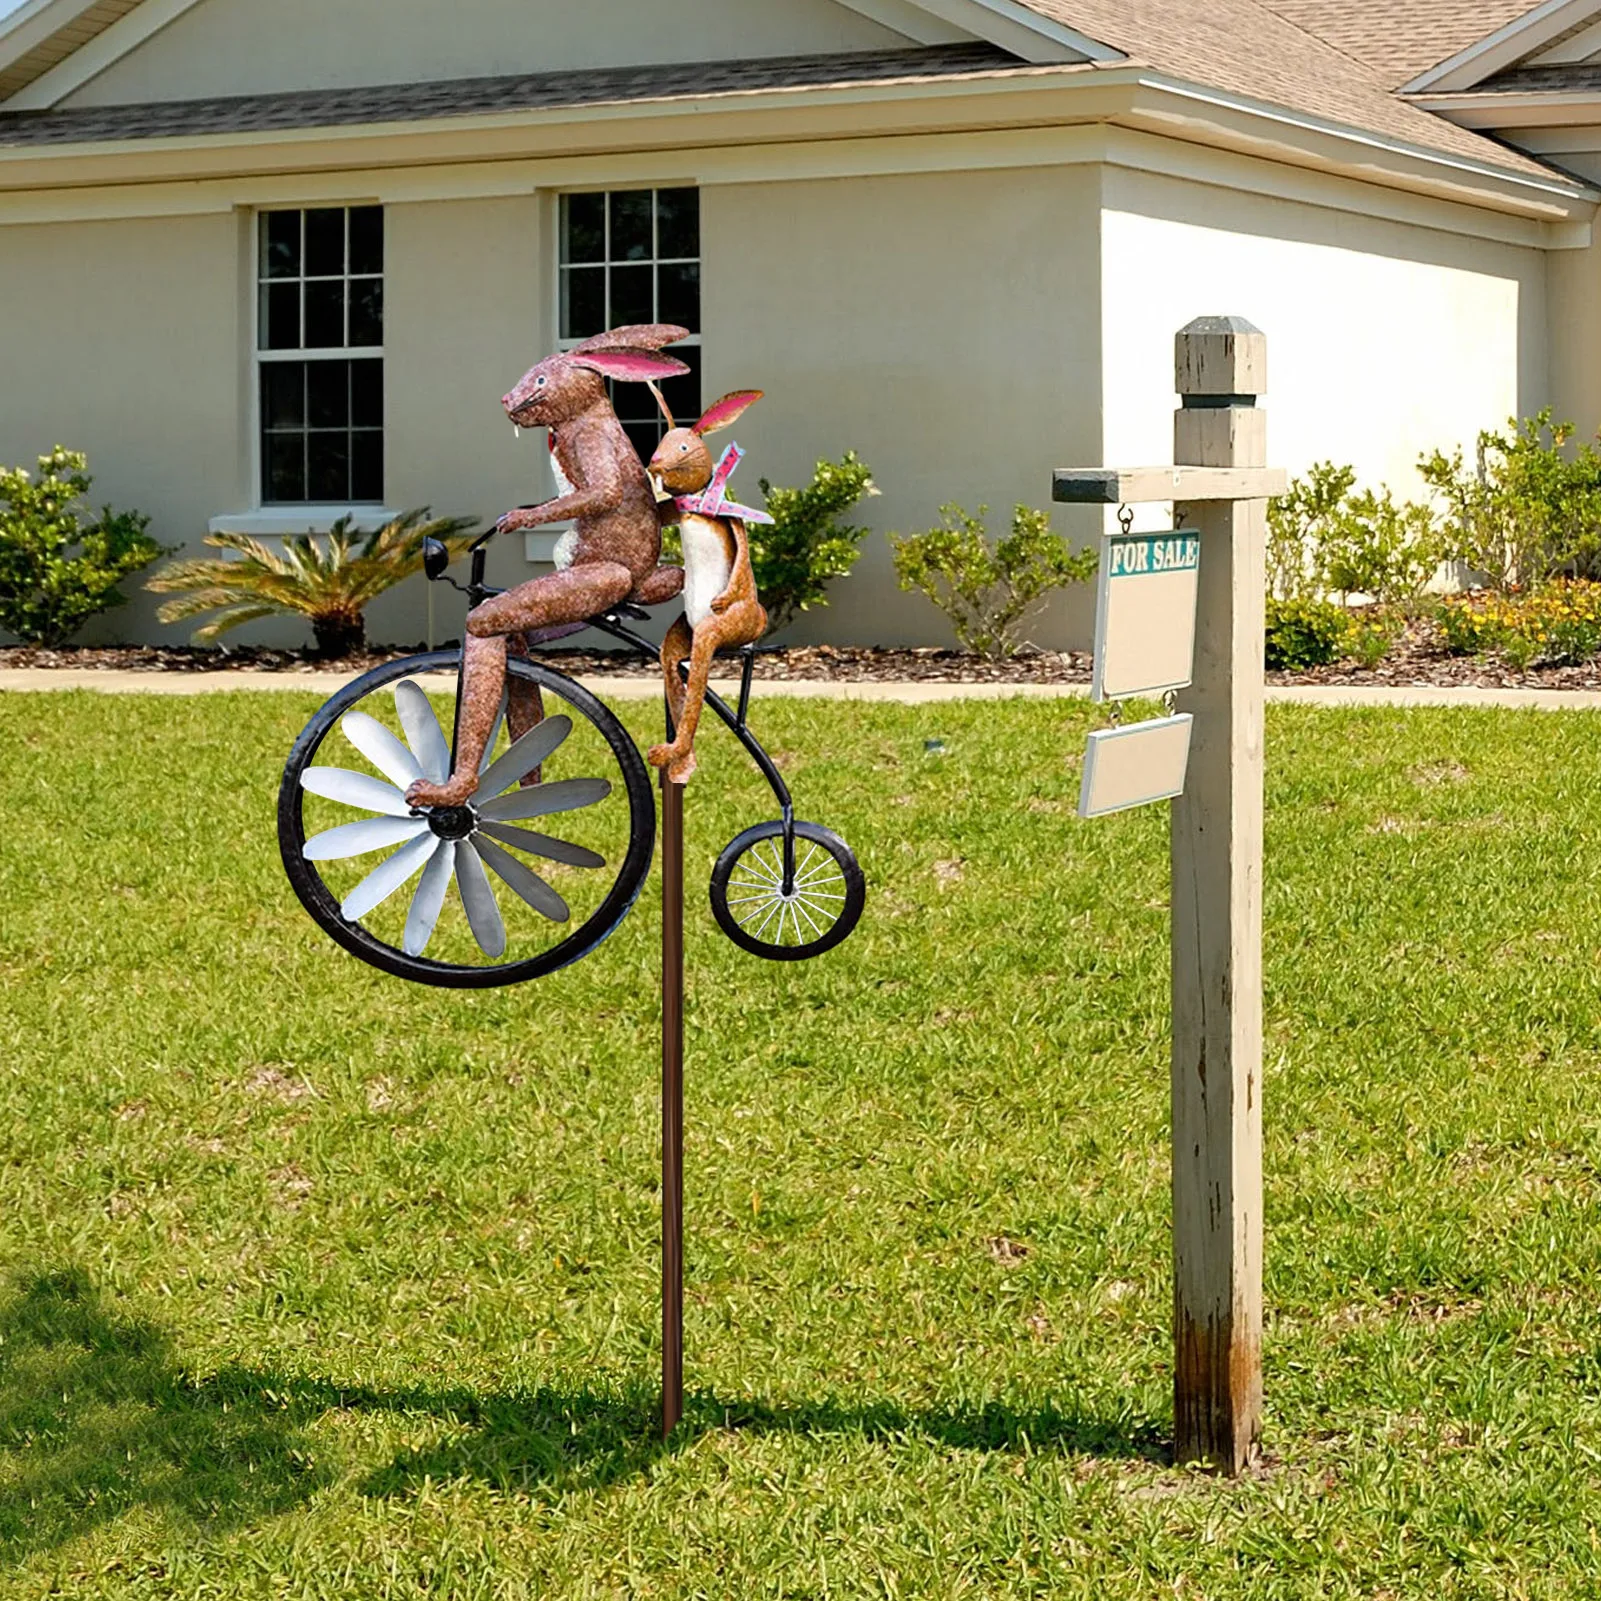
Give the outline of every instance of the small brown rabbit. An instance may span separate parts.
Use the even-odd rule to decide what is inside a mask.
[[[535,364],[502,402],[514,425],[550,429],[553,456],[567,485],[552,501],[506,513],[495,526],[498,533],[574,518],[577,548],[569,565],[482,602],[468,616],[454,772],[444,784],[418,780],[406,791],[409,804],[422,806],[460,805],[471,795],[500,704],[508,649],[522,649],[525,633],[584,621],[627,599],[653,605],[672,598],[683,583],[680,569],[659,567],[661,518],[647,474],[608,399],[606,380],[649,382],[691,370],[661,349],[688,334],[682,326],[652,324],[616,328]],[[509,699],[508,724],[514,738],[541,720],[544,712],[536,688],[517,682]]]
[[[773,521],[768,515],[725,498],[726,484],[744,452],[730,443],[715,467],[703,436],[732,424],[763,392],[739,391],[717,400],[691,428],[672,427],[656,448],[647,469],[654,483],[674,496],[683,549],[685,610],[664,639],[661,656],[666,692],[676,734],[672,742],[651,748],[646,759],[675,783],[684,784],[696,768],[693,746],[713,657],[718,649],[753,643],[762,636],[768,620],[757,596],[745,524]],[[687,657],[690,665],[687,686],[681,678],[680,667]],[[657,391],[657,399],[670,425],[674,421]]]

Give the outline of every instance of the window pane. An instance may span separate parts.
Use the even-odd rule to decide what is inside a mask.
[[[312,210],[305,212],[305,276],[341,276],[345,271],[345,210],[339,208]]]
[[[261,327],[259,337],[260,348],[272,350],[300,348],[300,301],[301,285],[297,282],[267,284],[261,289],[260,304]]]
[[[561,262],[598,262],[605,259],[605,197],[602,193],[563,195],[561,203]]]
[[[313,501],[339,503],[349,499],[349,435],[343,431],[322,433],[314,432],[307,435],[307,484],[308,498]]]
[[[263,461],[263,499],[267,501],[305,501],[304,442],[306,437],[299,432],[290,434],[264,434]]]
[[[323,361],[306,363],[307,412],[309,425],[313,428],[343,428],[349,425],[349,363],[341,361]]]
[[[663,426],[656,421],[623,422],[624,429],[642,462],[648,463],[663,431]]]
[[[605,268],[600,268],[562,269],[562,299],[561,338],[585,338],[605,330]]]
[[[383,497],[383,436],[379,430],[358,430],[352,434],[351,475],[350,498],[357,501],[381,501]]]
[[[657,252],[659,259],[696,258],[700,255],[699,232],[699,192],[695,187],[657,191]]]
[[[649,190],[614,192],[610,197],[610,246],[609,259],[614,262],[625,260],[650,260],[653,254],[652,219],[652,196]]]
[[[299,274],[301,217],[298,211],[265,212],[260,219],[260,276],[266,278],[294,277]]]
[[[336,348],[345,346],[344,306],[345,286],[343,280],[329,281],[308,281],[305,286],[305,348]]]
[[[378,278],[352,279],[349,286],[350,297],[349,318],[349,345],[361,347],[382,345],[383,340],[383,315],[382,280]]]
[[[263,364],[261,370],[261,402],[262,424],[267,429],[303,427],[305,419],[304,408],[305,364],[301,362],[274,362]]]
[[[661,321],[682,326],[695,333],[700,331],[700,308],[699,263],[686,263],[658,267],[658,315]]]
[[[382,273],[384,266],[384,235],[382,206],[352,208],[349,213],[349,271],[353,274]]]
[[[684,362],[691,369],[688,374],[667,379],[660,386],[669,408],[680,423],[687,426],[700,417],[702,409],[701,388],[701,350],[697,347],[674,346],[667,352]]]
[[[376,360],[363,360],[350,363],[351,377],[351,421],[355,427],[381,427],[383,422],[383,362]]]
[[[613,327],[654,321],[654,269],[648,265],[611,268],[611,297],[610,318]]]

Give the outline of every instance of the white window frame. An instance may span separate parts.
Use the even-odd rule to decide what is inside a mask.
[[[264,499],[263,429],[261,411],[261,367],[263,362],[375,359],[386,361],[386,345],[317,347],[277,350],[262,349],[261,305],[264,280],[261,275],[261,233],[264,217],[276,212],[300,212],[340,209],[346,213],[347,251],[342,281],[346,286],[348,320],[348,286],[351,281],[348,250],[349,211],[372,206],[388,211],[373,200],[261,206],[251,214],[250,316],[251,364],[250,405],[250,511],[211,519],[209,531],[276,534],[326,531],[338,519],[351,515],[355,527],[363,531],[382,526],[400,514],[383,500],[327,503],[307,502],[269,502]],[[382,431],[384,489],[388,487],[389,418],[386,392]],[[385,215],[385,269],[376,275],[385,287],[384,314],[387,335],[388,231]],[[335,281],[330,274],[307,279],[302,256],[300,281]]]

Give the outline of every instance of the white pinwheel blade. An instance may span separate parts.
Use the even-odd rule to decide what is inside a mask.
[[[479,768],[480,776],[487,770],[495,758],[494,754],[507,714],[507,696],[503,693],[499,711],[485,745]]]
[[[547,883],[523,864],[480,834],[472,836],[469,842],[487,866],[493,871],[526,903],[552,921],[567,922],[571,916],[565,900]]]
[[[558,747],[571,731],[572,723],[568,717],[559,715],[543,720],[527,731],[484,771],[474,796],[475,801],[495,796],[538,766]]]
[[[393,693],[397,712],[408,744],[425,777],[433,783],[443,783],[449,775],[450,759],[449,745],[427,694],[412,680],[404,680],[395,685]]]
[[[410,817],[411,811],[400,789],[372,776],[346,769],[311,766],[302,772],[300,782],[306,791],[340,803],[395,817]]]
[[[506,949],[506,930],[480,858],[473,849],[464,843],[456,852],[455,867],[457,883],[470,929],[481,950],[492,959],[498,959]]]
[[[490,821],[480,823],[481,830],[495,839],[540,857],[581,868],[600,868],[606,866],[604,857],[589,849],[536,832]]]
[[[358,752],[366,757],[388,779],[403,790],[412,783],[424,777],[423,769],[411,751],[388,729],[369,715],[360,711],[350,711],[340,719],[341,731]]]
[[[341,914],[347,921],[358,921],[407,882],[435,852],[442,841],[429,830],[403,846],[376,868],[354,888],[341,905]]]
[[[389,845],[403,843],[428,828],[425,820],[384,816],[360,820],[323,831],[305,842],[302,853],[305,860],[322,861],[358,856]]]
[[[481,802],[477,808],[482,816],[493,821],[506,821],[530,818],[592,805],[605,798],[612,791],[609,781],[601,779],[571,779],[542,784],[503,795]]]
[[[421,956],[431,937],[441,912],[454,868],[457,845],[450,841],[440,841],[440,847],[428,861],[412,899],[404,931],[402,949],[410,956]]]

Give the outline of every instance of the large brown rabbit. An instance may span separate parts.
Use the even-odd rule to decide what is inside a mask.
[[[508,648],[520,648],[524,632],[582,622],[627,599],[650,605],[670,599],[683,584],[682,569],[659,567],[662,517],[644,467],[608,401],[606,379],[647,382],[688,373],[686,365],[660,351],[688,333],[683,327],[655,324],[616,328],[536,364],[502,401],[514,425],[550,429],[553,457],[566,483],[562,493],[541,505],[513,510],[498,520],[497,533],[575,519],[576,549],[569,565],[483,602],[468,615],[454,773],[443,784],[418,781],[407,790],[407,801],[418,806],[461,805],[476,788],[480,762],[500,706]],[[544,713],[536,690],[518,683],[510,700],[507,719],[514,738],[538,722]]]
[[[729,445],[715,467],[703,435],[731,425],[763,392],[742,390],[721,398],[690,428],[673,428],[660,442],[647,468],[652,479],[676,498],[670,504],[681,533],[684,564],[684,610],[663,641],[661,660],[675,734],[673,742],[653,747],[646,758],[673,782],[686,783],[696,767],[693,745],[715,651],[756,642],[766,630],[767,618],[758,598],[750,557],[746,522],[772,522],[768,514],[739,505],[725,496],[726,483],[743,455],[736,443]],[[690,663],[687,686],[679,670],[686,657]]]

